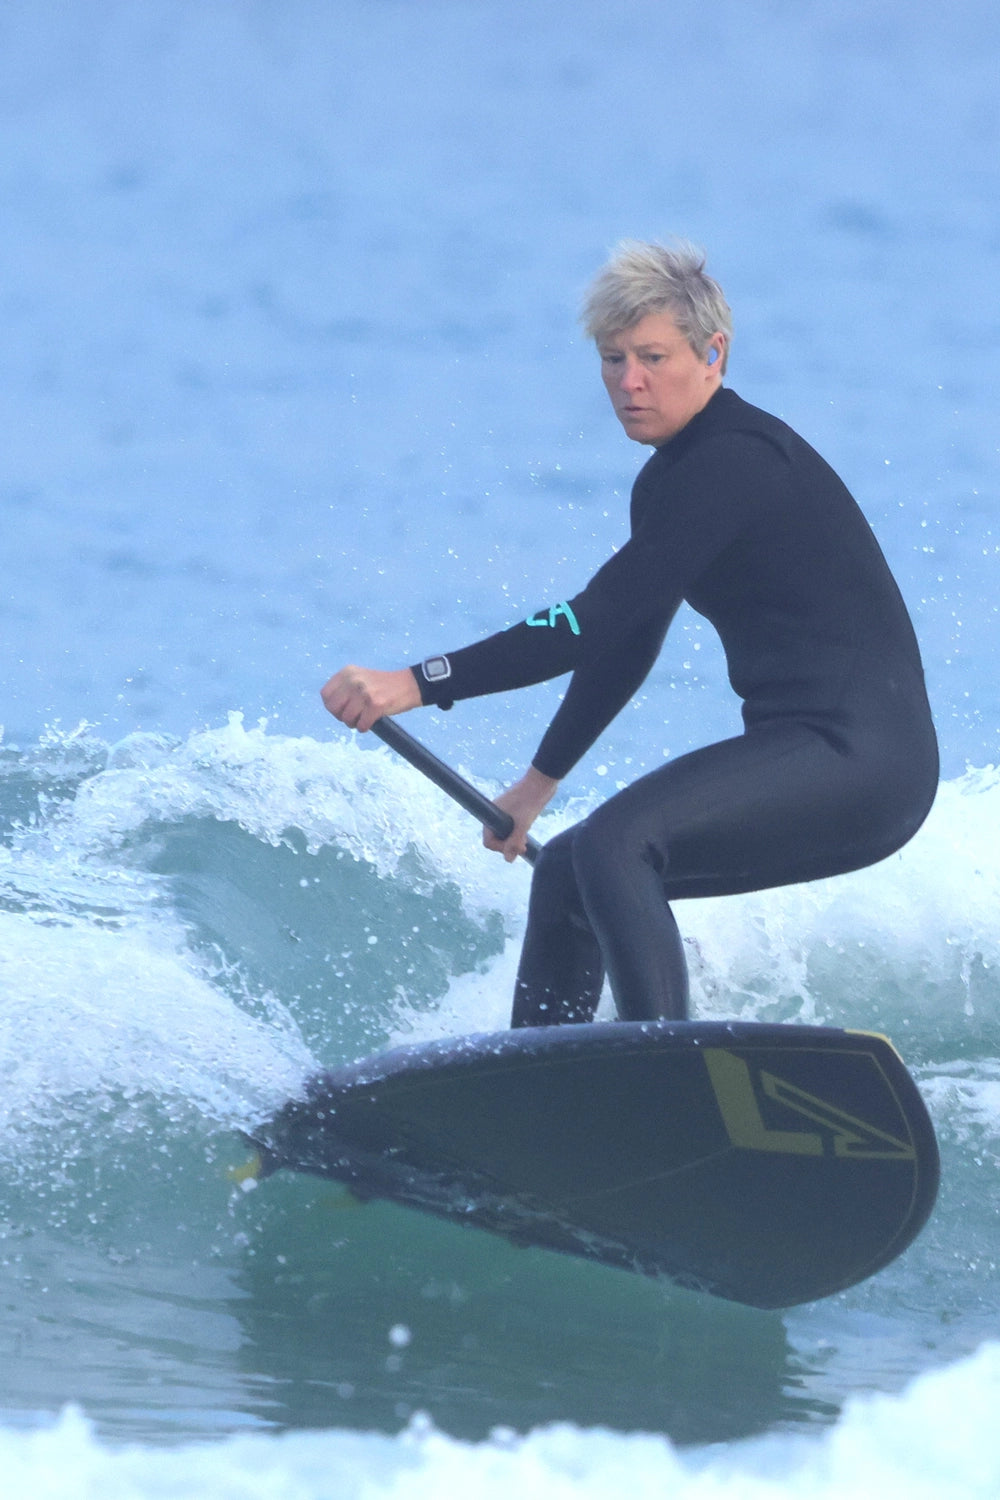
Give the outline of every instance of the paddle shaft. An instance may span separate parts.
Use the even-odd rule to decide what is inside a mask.
[[[514,825],[511,817],[406,731],[392,717],[384,717],[372,724],[372,732],[449,796],[460,806],[493,832],[500,840],[508,837]],[[540,852],[540,845],[529,837],[523,857],[532,865]]]

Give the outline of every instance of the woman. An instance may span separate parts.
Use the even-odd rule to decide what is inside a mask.
[[[630,539],[579,593],[482,642],[397,672],[344,667],[322,689],[326,707],[340,720],[363,731],[384,714],[520,687],[572,671],[566,694],[526,774],[497,800],[515,822],[506,841],[485,833],[485,843],[512,861],[523,849],[528,830],[565,776],[642,684],[682,600],[708,619],[722,638],[732,687],[743,701],[744,734],[680,757],[639,780],[546,845],[536,864],[512,1020],[514,1026],[591,1020],[607,973],[621,1019],[685,1018],[688,988],[683,946],[669,904],[675,898],[732,894],[830,876],[875,863],[908,842],[928,813],[938,782],[937,748],[914,631],[896,585],[861,511],[830,467],[790,428],[723,387],[731,337],[730,309],[694,247],[625,242],[597,278],[585,303],[584,323],[600,354],[604,384],[627,435],[655,449],[632,488]]]

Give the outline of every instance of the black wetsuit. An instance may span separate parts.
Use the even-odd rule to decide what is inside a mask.
[[[571,682],[533,762],[554,779],[564,776],[636,691],[652,666],[682,599],[713,623],[724,645],[731,684],[743,700],[744,735],[684,755],[637,781],[546,846],[536,866],[513,1015],[515,1026],[591,1018],[606,970],[622,1018],[683,1017],[688,1003],[683,947],[667,902],[674,898],[737,893],[828,876],[874,863],[902,847],[926,818],[938,782],[937,748],[915,636],[905,606],[871,530],[846,488],[825,461],[786,425],[723,388],[681,432],[651,456],[633,486],[630,539],[578,595],[488,639],[415,669],[424,702],[439,703],[523,686],[573,671]]]

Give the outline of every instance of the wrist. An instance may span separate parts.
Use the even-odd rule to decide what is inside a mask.
[[[423,701],[420,690],[419,682],[410,668],[402,668],[393,673],[394,685],[400,705],[396,712],[404,711],[423,706]]]
[[[528,768],[520,782],[521,789],[531,805],[539,811],[547,805],[559,787],[559,781],[542,772],[532,765]]]
[[[525,783],[540,792],[545,791],[550,798],[559,787],[560,782],[558,778],[553,778],[532,763],[522,779]]]
[[[431,705],[447,709],[452,707],[454,699],[450,691],[451,664],[447,656],[440,655],[424,659],[422,663],[410,665],[407,670],[411,673],[417,689],[418,705]]]

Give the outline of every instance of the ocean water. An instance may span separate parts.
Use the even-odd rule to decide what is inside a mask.
[[[886,0],[551,0],[52,0],[6,0],[0,11],[0,401],[5,439],[0,491],[5,547],[0,764],[0,1493],[4,1500],[271,1497],[569,1496],[997,1496],[1000,1378],[1000,934],[996,511],[1000,153],[1000,12],[983,0],[901,6]],[[317,689],[348,658],[388,667],[460,645],[573,590],[625,535],[628,489],[643,456],[618,431],[574,320],[580,291],[618,237],[675,231],[704,243],[736,313],[731,385],[791,421],[847,478],[874,525],[914,613],[942,741],[944,782],[928,824],[892,861],[837,881],[680,908],[698,1015],[828,1022],[886,1031],[923,1088],[942,1142],[943,1192],[929,1226],[903,1257],[860,1288],[784,1314],[758,1312],[456,1229],[386,1205],[354,1206],[330,1184],[281,1174],[252,1188],[234,1182],[244,1130],[298,1090],[307,1072],[398,1042],[505,1025],[529,876],[485,853],[469,820],[388,751],[346,733],[323,713]],[[643,769],[736,727],[719,651],[694,614],[682,618],[644,691],[582,763],[537,831],[544,840]],[[412,717],[407,726],[489,791],[518,771],[558,701],[558,684]]]

